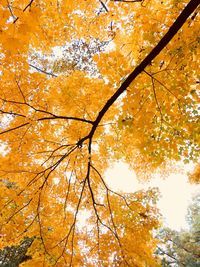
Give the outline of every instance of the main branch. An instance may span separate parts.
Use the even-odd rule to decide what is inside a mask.
[[[166,46],[172,39],[180,29],[186,21],[188,18],[194,11],[198,6],[200,4],[200,0],[191,0],[181,13],[165,35],[164,36],[159,42],[145,58],[130,74],[121,85],[117,91],[110,97],[104,106],[99,113],[96,119],[90,132],[89,137],[92,138],[100,122],[108,110],[119,97],[128,87],[135,79],[156,57]],[[84,140],[87,139],[86,137]]]

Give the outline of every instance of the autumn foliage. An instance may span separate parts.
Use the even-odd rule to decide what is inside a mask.
[[[0,0],[0,116],[0,188],[1,200],[0,228],[1,233],[0,248],[20,243],[25,237],[34,239],[27,253],[32,257],[19,266],[159,266],[159,261],[154,254],[157,242],[152,233],[159,225],[159,216],[156,207],[157,193],[155,189],[128,194],[113,191],[105,182],[104,171],[115,161],[119,159],[126,161],[143,179],[157,168],[165,168],[175,160],[198,161],[200,136],[199,109],[199,23],[199,0],[184,1],[172,0],[138,0],[132,1],[114,0],[108,1],[90,0]]]

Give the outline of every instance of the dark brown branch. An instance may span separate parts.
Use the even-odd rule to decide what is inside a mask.
[[[38,121],[48,120],[57,119],[72,120],[85,122],[91,124],[93,124],[93,121],[80,118],[76,117],[66,116],[62,116],[54,115],[51,117],[47,117],[39,118]]]
[[[109,11],[104,2],[100,0],[99,1],[107,13],[108,11],[109,13]]]
[[[142,110],[146,103],[149,99],[149,94],[141,104],[140,102],[140,106],[137,110],[133,115],[133,118],[135,118]]]
[[[28,231],[29,228],[33,225],[37,218],[37,213],[35,216],[25,229],[16,237],[18,238],[24,234],[24,233]]]
[[[141,2],[144,0],[129,0],[131,1],[127,0],[109,0],[113,2],[117,2],[130,3]]]
[[[164,85],[161,81],[154,77],[154,75],[144,70],[145,73],[150,77],[157,82],[163,87],[171,94],[178,100],[176,101],[179,101],[178,97],[168,88]]]
[[[29,6],[30,8],[34,0],[31,0],[23,10],[24,13],[26,11]],[[18,16],[14,21],[13,23],[16,23],[19,18]]]
[[[109,212],[111,221],[113,228],[113,229],[109,226],[103,223],[100,218],[96,209],[94,199],[93,201],[93,205],[97,219],[97,223],[99,222],[105,227],[110,230],[115,237],[117,241],[120,248],[122,257],[127,266],[130,266],[125,257],[124,253],[120,239],[120,238],[117,231],[117,227],[114,221],[114,218],[113,213],[111,207],[109,196],[109,192],[111,192],[116,193],[114,192],[108,188],[103,178],[99,172],[94,166],[90,164],[90,167],[98,174],[104,185],[106,189],[106,195],[108,207]],[[116,194],[124,199],[125,199],[125,203],[127,203],[125,198],[119,194],[117,192]]]
[[[124,202],[128,208],[129,210],[130,208],[130,210],[135,212],[131,207],[127,201],[126,197],[121,194],[114,191],[108,187],[101,174],[92,164],[91,167],[95,172],[96,172],[103,184],[106,190],[106,192],[108,192],[112,193],[112,194],[117,196],[121,198]],[[141,214],[139,213],[138,213],[139,215]],[[136,200],[135,202],[137,202]]]
[[[15,116],[24,117],[25,119],[26,116],[22,114],[13,112],[12,111],[8,112],[9,111],[0,110],[0,113],[9,115],[13,116],[11,115]]]
[[[91,158],[92,156],[92,136],[88,135],[80,140],[80,144],[82,144],[85,140],[89,139],[88,146],[88,161],[87,172],[86,176],[84,180],[84,184],[87,180],[89,190],[91,195],[92,200],[92,204],[95,214],[97,221],[97,225],[99,221],[99,223],[110,231],[116,239],[121,250],[123,259],[124,259],[127,265],[128,266],[129,266],[125,259],[123,252],[122,247],[120,240],[120,239],[116,230],[116,227],[114,223],[112,213],[108,196],[108,189],[107,192],[107,197],[109,210],[112,224],[114,229],[102,221],[99,215],[96,205],[104,206],[105,205],[97,204],[95,200],[93,191],[91,187],[90,180],[90,174],[92,166]]]
[[[29,6],[30,8],[34,0],[31,0],[27,6],[23,9],[23,11],[24,13]]]
[[[51,72],[48,72],[39,68],[39,67],[33,65],[29,63],[29,66],[44,74],[54,77],[59,77],[57,75]]]
[[[36,112],[43,113],[51,116],[47,117],[42,117],[36,120],[39,121],[57,119],[72,120],[79,121],[91,124],[93,124],[93,121],[82,118],[70,116],[67,116],[57,115],[51,112],[49,112],[45,110],[36,108],[30,104],[26,102],[15,101],[11,100],[5,100],[7,99],[0,98],[3,102],[8,103],[21,105],[25,105],[29,107],[35,111]],[[5,113],[12,115],[14,115],[26,117],[25,115],[12,112],[8,112],[1,110],[0,111],[0,112]]]
[[[10,216],[6,222],[6,224],[16,215],[29,205],[33,199],[32,197],[28,202],[21,207],[15,212]]]
[[[158,101],[156,92],[155,87],[154,81],[152,77],[151,79],[152,83],[152,87],[155,100],[156,104],[160,114],[161,120],[162,121],[163,120],[163,116],[162,112],[161,107]]]
[[[9,1],[7,0],[7,5],[11,15],[13,18],[14,20],[16,18],[15,15],[14,15],[9,3]]]
[[[78,214],[82,199],[86,183],[86,179],[84,179],[83,184],[79,198],[76,208],[76,209],[73,222],[71,225],[71,226],[66,236],[61,240],[54,246],[53,245],[52,249],[59,245],[60,244],[65,241],[64,247],[62,252],[58,258],[56,260],[54,265],[52,266],[55,266],[59,260],[63,255],[66,249],[68,242],[69,237],[71,233],[75,227],[76,226],[77,218]],[[71,262],[70,265],[71,267],[72,259],[74,258],[71,258],[70,261]]]
[[[160,138],[162,130],[162,126],[163,120],[164,122],[162,110],[157,98],[155,87],[154,81],[153,77],[151,77],[152,85],[153,93],[155,100],[157,108],[160,114],[160,122],[161,120],[160,125],[160,130],[158,136],[158,140],[160,140]]]
[[[29,122],[22,124],[13,128],[11,128],[7,130],[0,132],[0,135],[14,130],[18,129],[30,124]]]
[[[72,169],[68,183],[67,189],[65,197],[65,201],[63,206],[64,212],[64,220],[66,220],[66,210],[68,198],[70,193],[71,185],[71,181],[73,173],[73,171]],[[74,163],[75,165],[75,162]]]
[[[41,189],[38,196],[37,212],[37,220],[38,218],[37,222],[39,226],[40,238],[42,242],[42,244],[44,248],[45,256],[46,254],[49,255],[48,250],[47,250],[43,236],[42,226],[40,213],[41,203],[41,199],[42,189]]]
[[[72,150],[70,150],[65,154],[55,163],[39,173],[30,181],[29,182],[26,186],[26,187],[30,186],[39,179],[46,174],[44,173],[48,171],[49,171],[49,172],[46,177],[44,182],[41,187],[43,187],[47,180],[49,176],[60,164],[63,160],[67,157],[75,150],[76,150],[77,146],[75,146],[70,149]],[[21,194],[25,189],[24,187],[23,191],[20,191]]]
[[[26,101],[26,100],[22,90],[20,86],[18,81],[16,79],[16,83],[21,95],[22,95],[22,97],[24,101],[25,103]]]
[[[180,29],[186,21],[188,18],[194,11],[198,6],[200,4],[200,0],[191,0],[181,13],[173,24],[169,29],[168,31],[160,41],[153,49],[145,58],[133,71],[125,80],[121,85],[119,88],[111,97],[106,103],[102,109],[99,113],[96,119],[89,135],[92,138],[100,122],[108,110],[119,97],[129,86],[135,79],[156,57],[166,46],[172,39]]]
[[[70,146],[68,145],[62,145],[56,148],[57,149],[52,150],[50,155],[48,157],[41,165],[42,166],[52,158],[53,158],[54,154],[59,150]],[[73,146],[75,145],[70,145]]]

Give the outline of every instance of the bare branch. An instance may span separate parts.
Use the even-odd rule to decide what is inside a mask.
[[[109,13],[109,11],[104,2],[100,0],[99,1],[107,13],[108,11]]]
[[[26,100],[22,90],[20,86],[18,81],[16,79],[16,83],[19,90],[25,103],[26,103]]]
[[[40,68],[31,64],[30,62],[29,65],[30,66],[40,72],[53,77],[57,77],[59,76],[51,72],[46,72],[48,71],[43,70]]]
[[[76,117],[64,116],[54,115],[51,117],[43,117],[38,119],[38,121],[48,120],[57,119],[72,120],[84,122],[91,124],[93,124],[93,121],[80,118]]]
[[[79,121],[91,124],[93,125],[94,122],[93,121],[82,118],[75,117],[71,116],[65,116],[53,114],[53,113],[46,110],[44,110],[39,108],[39,109],[30,104],[26,102],[22,102],[18,101],[8,100],[1,98],[0,98],[3,102],[8,103],[21,105],[25,105],[29,107],[35,111],[41,113],[43,113],[51,116],[47,117],[42,117],[36,120],[37,121],[50,120],[61,119],[66,120],[70,120]],[[17,113],[0,110],[0,112],[5,113],[12,115],[23,116],[21,117],[26,117],[25,115]],[[25,98],[24,99],[25,101]]]
[[[27,11],[25,10],[28,9],[29,6],[30,8],[34,0],[31,0],[28,4],[23,10],[23,12]],[[19,18],[18,16],[14,21],[13,23],[16,23]]]
[[[113,2],[117,2],[130,3],[141,2],[144,0],[129,0],[131,1],[127,0],[109,0]]]
[[[163,87],[171,94],[178,100],[179,100],[177,96],[168,88],[164,85],[161,81],[154,77],[154,74],[150,74],[150,73],[144,70],[144,72],[154,80],[157,82]]]
[[[13,112],[11,111],[5,111],[1,109],[0,108],[0,113],[9,115],[13,116],[12,115],[26,118],[26,116],[22,114]]]
[[[32,197],[28,202],[21,207],[9,217],[5,224],[6,224],[16,215],[30,204],[33,199]]]
[[[15,130],[23,127],[30,124],[29,122],[22,124],[13,128],[11,128],[7,130],[0,132],[0,135],[3,134],[7,133],[11,131],[14,131]]]
[[[54,248],[60,244],[65,241],[64,247],[62,252],[61,254],[56,260],[55,264],[52,266],[55,266],[59,260],[63,255],[66,249],[67,243],[68,245],[68,240],[71,233],[75,227],[76,226],[77,218],[79,210],[83,195],[86,183],[86,179],[84,179],[83,184],[79,198],[76,208],[76,211],[74,217],[73,223],[72,223],[70,228],[66,236],[61,240],[53,247],[51,248]],[[71,263],[70,267],[72,266],[73,254],[72,256],[71,254],[72,258],[70,260],[70,265]]]
[[[29,6],[30,8],[34,0],[31,0],[27,6],[23,9],[23,11],[24,13]]]
[[[9,8],[10,13],[14,20],[16,17],[15,15],[14,15],[10,5],[9,1],[7,0],[8,10]]]

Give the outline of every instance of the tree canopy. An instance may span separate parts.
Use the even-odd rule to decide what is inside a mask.
[[[35,239],[28,250],[30,260],[23,262],[22,266],[159,266],[159,261],[154,254],[157,242],[153,235],[153,230],[159,227],[159,215],[155,205],[158,196],[156,188],[129,194],[115,192],[109,188],[104,179],[104,172],[114,161],[119,159],[127,162],[143,180],[157,168],[163,170],[175,160],[198,161],[200,136],[199,107],[199,21],[198,15],[200,0],[183,1],[175,0],[126,0],[84,0],[80,1],[58,0],[3,0],[0,4],[0,137],[0,182],[1,206],[0,225],[1,233],[0,248],[18,244],[25,238]]]

